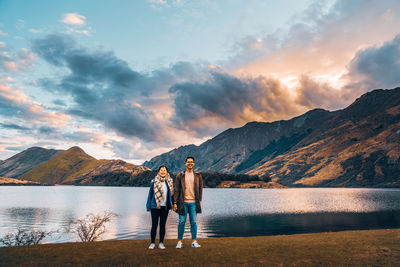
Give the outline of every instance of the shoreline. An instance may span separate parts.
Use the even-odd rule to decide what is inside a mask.
[[[390,187],[372,187],[374,186],[368,187],[333,187],[335,186],[330,187],[322,186],[320,187],[316,186],[314,187],[310,186],[288,186],[284,187],[229,187],[204,187],[204,189],[400,189],[400,186]],[[0,187],[5,186],[5,187],[10,186],[16,186],[20,187],[29,186],[43,186],[47,187],[51,186],[64,187],[117,187],[123,187],[144,188],[148,188],[148,186],[141,186],[119,185],[105,185],[87,184],[83,185],[75,184],[33,184],[11,183],[0,183]]]
[[[331,232],[304,234],[268,236],[207,238],[198,240],[202,247],[197,249],[190,248],[190,239],[183,240],[184,248],[179,250],[175,249],[176,239],[165,239],[166,250],[148,250],[149,239],[137,240],[102,241],[87,243],[62,243],[17,247],[0,247],[0,266],[28,265],[33,266],[53,266],[82,265],[88,266],[109,265],[167,266],[180,265],[191,266],[218,265],[222,264],[284,266],[292,265],[311,266],[344,266],[363,266],[367,265],[390,266],[400,265],[400,228],[392,229],[366,230]]]

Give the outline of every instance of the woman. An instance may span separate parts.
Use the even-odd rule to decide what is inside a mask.
[[[174,193],[173,182],[169,174],[168,169],[164,164],[158,168],[158,173],[155,178],[151,182],[146,206],[146,210],[151,212],[152,221],[151,236],[151,243],[149,249],[155,249],[155,240],[158,223],[160,220],[160,229],[159,234],[160,242],[157,248],[166,249],[163,243],[165,234],[165,227],[169,211],[172,207],[172,191]]]

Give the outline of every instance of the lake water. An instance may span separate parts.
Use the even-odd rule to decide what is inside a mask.
[[[202,207],[203,213],[198,215],[198,237],[244,236],[288,234],[363,229],[400,228],[400,189],[309,188],[277,189],[208,189],[204,189]],[[148,188],[122,187],[30,186],[0,186],[0,238],[9,232],[14,232],[18,227],[53,231],[67,227],[69,221],[84,217],[88,213],[98,214],[104,211],[109,211],[119,214],[117,218],[107,224],[107,232],[102,236],[104,240],[117,239],[148,239],[151,223],[150,214],[145,210]],[[177,238],[178,215],[171,211],[167,223],[167,231],[166,238]],[[79,241],[73,234],[55,234],[42,243]],[[189,220],[184,238],[190,238]]]

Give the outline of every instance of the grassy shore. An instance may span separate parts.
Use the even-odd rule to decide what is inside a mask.
[[[400,229],[351,231],[308,234],[273,236],[198,239],[202,247],[197,249],[190,248],[190,240],[184,240],[184,248],[180,250],[175,249],[176,240],[166,240],[166,250],[147,250],[149,240],[138,240],[106,241],[90,243],[75,243],[49,244],[21,247],[6,247],[0,248],[0,266],[98,266],[172,266],[176,265],[191,266],[237,265],[252,266],[264,265],[269,266],[400,266]]]

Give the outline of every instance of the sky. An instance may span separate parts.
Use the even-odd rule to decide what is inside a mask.
[[[78,1],[40,0],[34,1],[0,0],[0,161],[33,146],[61,149],[79,146],[89,154],[99,159],[119,159],[138,164],[183,145],[194,144],[198,145],[229,128],[240,127],[251,121],[269,122],[289,119],[315,108],[335,110],[344,108],[364,93],[376,89],[390,89],[400,86],[400,0],[328,0],[324,1],[302,0],[214,0],[117,0],[113,1],[97,0]]]

